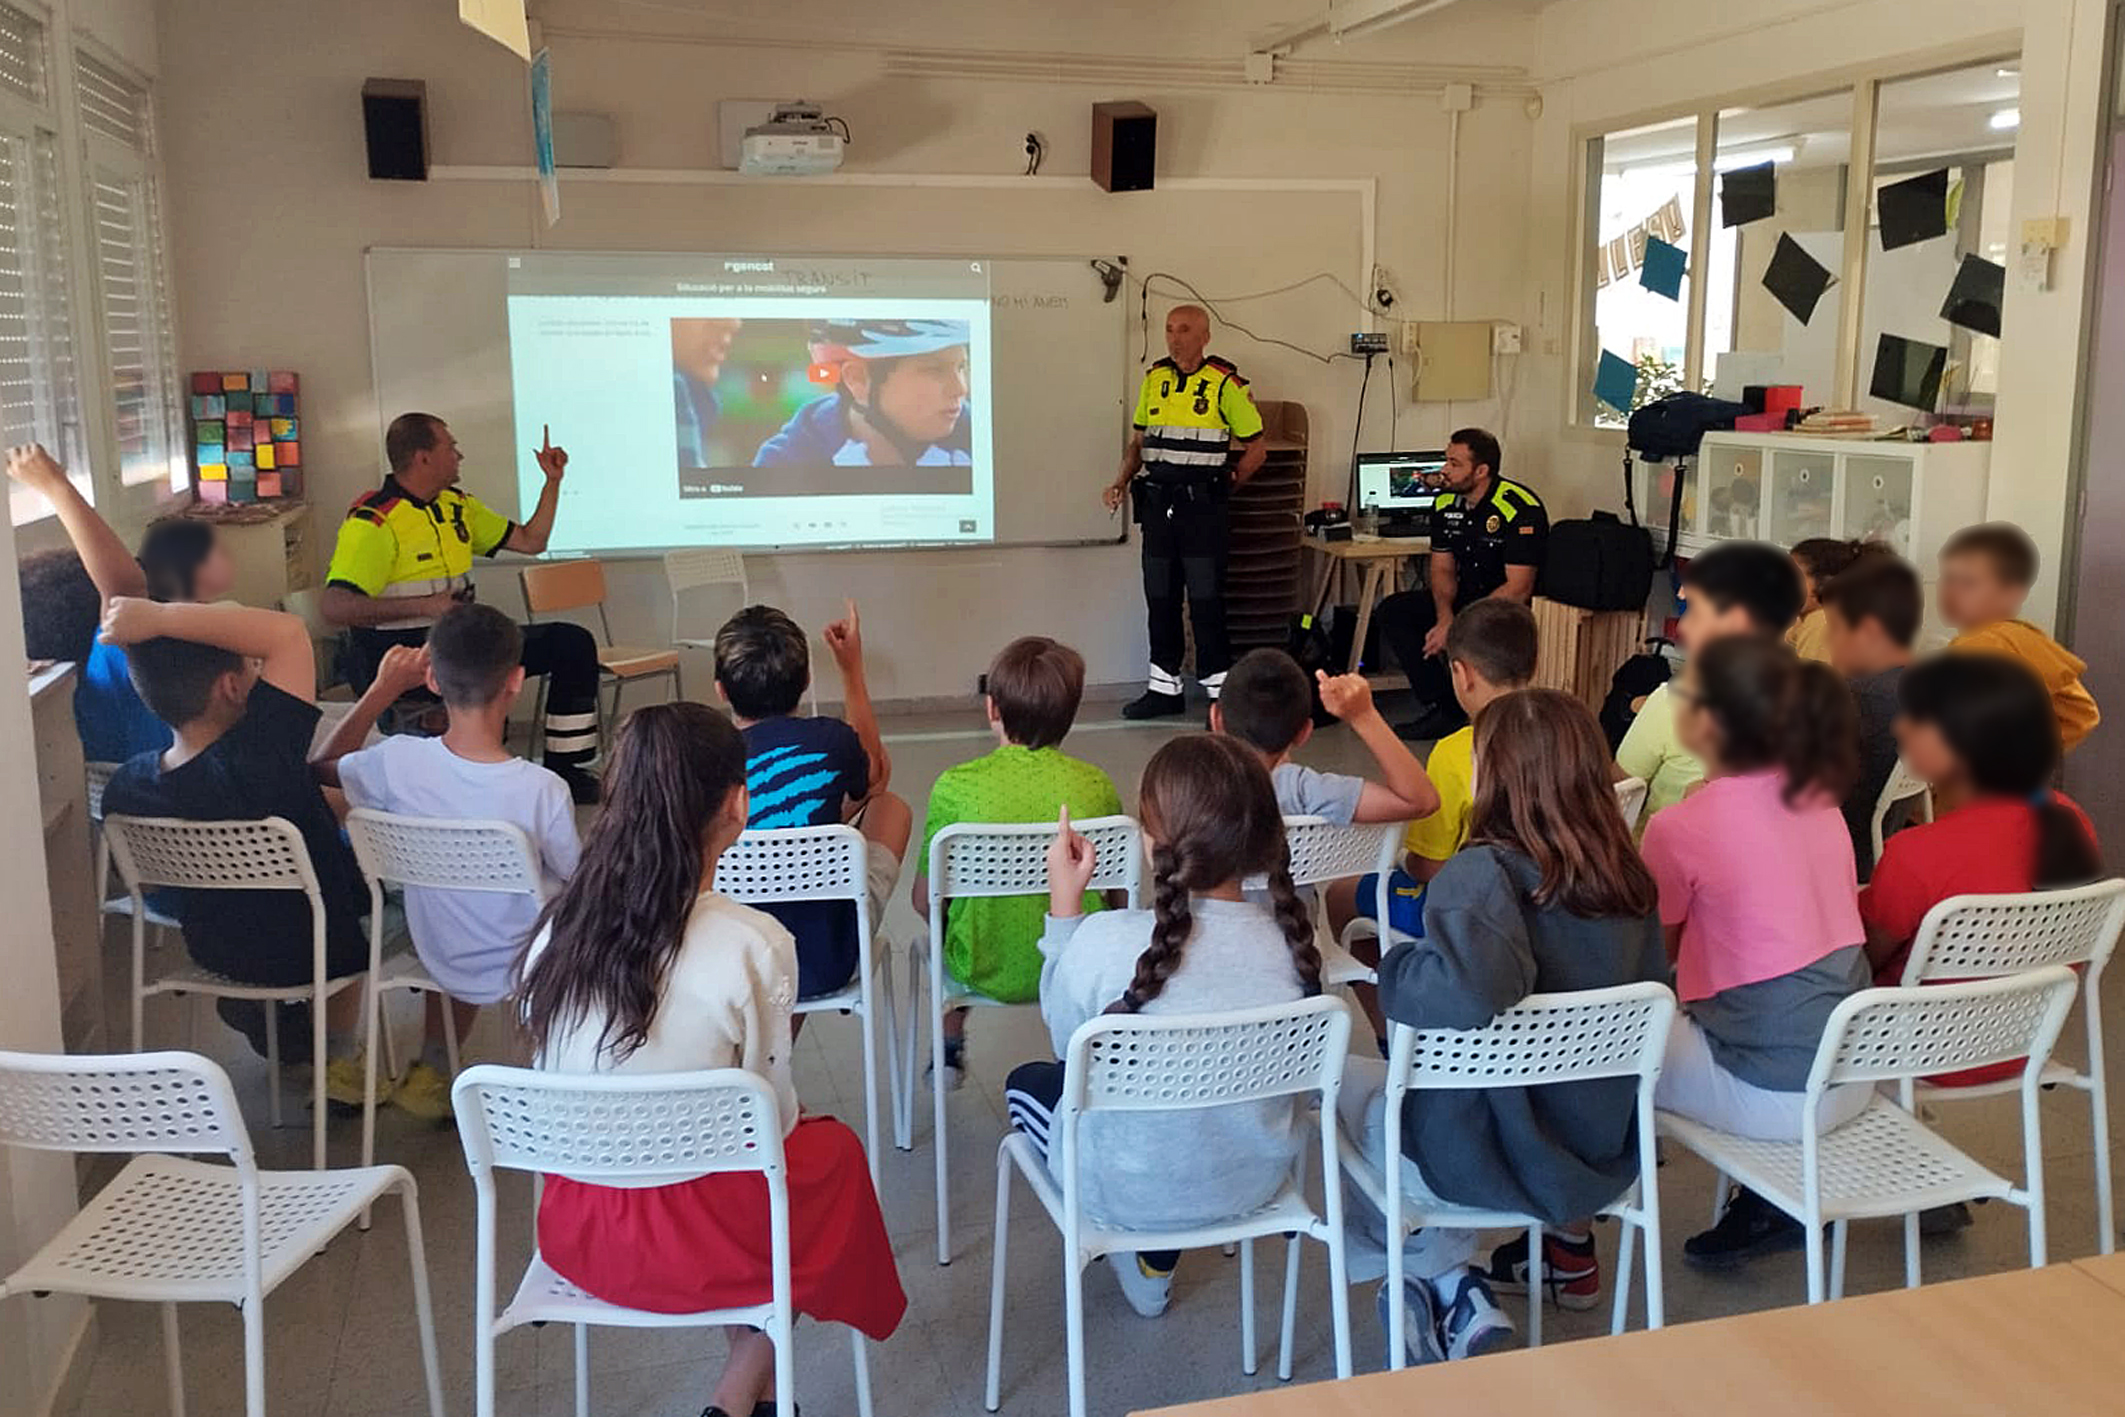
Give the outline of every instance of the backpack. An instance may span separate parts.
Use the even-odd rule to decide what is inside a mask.
[[[1597,511],[1589,519],[1560,521],[1552,525],[1537,594],[1567,605],[1595,611],[1643,610],[1651,590],[1655,557],[1650,533],[1634,523],[1627,526],[1616,513]]]
[[[1747,405],[1690,392],[1675,392],[1639,408],[1629,417],[1627,446],[1649,462],[1694,456],[1706,431],[1733,428],[1736,419],[1753,411]]]
[[[1613,754],[1620,746],[1636,716],[1632,705],[1672,678],[1673,666],[1658,649],[1668,641],[1656,638],[1647,641],[1648,651],[1631,657],[1617,669],[1597,717]]]

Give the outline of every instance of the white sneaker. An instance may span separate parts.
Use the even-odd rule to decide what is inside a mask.
[[[1445,1352],[1441,1346],[1439,1305],[1428,1283],[1420,1279],[1405,1279],[1401,1297],[1405,1305],[1404,1332],[1408,1361],[1411,1366],[1421,1366],[1445,1361]],[[1393,1302],[1389,1287],[1384,1281],[1378,1290],[1377,1305],[1384,1338],[1390,1331],[1388,1305]]]
[[[1170,1298],[1173,1270],[1153,1270],[1138,1254],[1131,1252],[1109,1253],[1106,1258],[1115,1273],[1124,1297],[1136,1313],[1147,1318],[1159,1318],[1167,1309]]]
[[[1471,1267],[1449,1281],[1452,1295],[1450,1302],[1440,1295],[1442,1312],[1438,1327],[1440,1345],[1449,1360],[1457,1360],[1498,1351],[1507,1346],[1515,1333],[1515,1326],[1498,1305],[1485,1279]]]

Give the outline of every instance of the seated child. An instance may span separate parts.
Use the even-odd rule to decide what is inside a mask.
[[[1869,983],[1849,836],[1838,808],[1856,771],[1856,720],[1850,692],[1829,666],[1797,660],[1788,648],[1765,636],[1729,636],[1693,655],[1675,689],[1677,739],[1707,770],[1702,788],[1649,824],[1643,854],[1659,887],[1660,909],[1683,1011],[1672,1032],[1656,1096],[1660,1107],[1742,1137],[1796,1141],[1805,1122],[1805,1088],[1825,1023],[1838,1002]],[[1687,1240],[1684,1254],[1695,1263],[1724,1267],[1772,1247],[1794,1243],[1798,1226],[1745,1188],[1738,1191],[1715,1228]],[[1817,1119],[1825,1132],[1859,1115],[1872,1090],[1862,1083],[1831,1089]]]
[[[887,790],[892,771],[867,690],[859,618],[851,601],[845,618],[826,627],[823,635],[843,678],[846,720],[795,715],[810,683],[809,650],[804,632],[781,610],[759,605],[741,610],[718,630],[714,644],[716,684],[744,738],[749,756],[747,776],[752,829],[767,829],[846,823],[858,827],[869,844],[869,908],[873,930],[880,924],[911,833],[912,817],[906,801]],[[806,901],[764,906],[798,941],[800,999],[831,993],[849,985],[858,967],[857,921],[848,902]]]
[[[1859,775],[1842,808],[1854,848],[1858,879],[1864,884],[1874,868],[1873,819],[1879,799],[1895,768],[1898,750],[1892,727],[1897,711],[1899,682],[1911,659],[1923,618],[1923,590],[1916,571],[1898,556],[1867,556],[1824,588],[1822,608],[1828,629],[1828,663],[1847,680],[1858,712]]]
[[[777,1100],[787,1167],[789,1264],[795,1312],[887,1339],[907,1306],[860,1140],[838,1119],[801,1114],[791,1075],[792,1015],[799,965],[792,937],[773,918],[712,891],[716,862],[746,828],[747,747],[731,724],[707,705],[676,701],[639,708],[620,726],[603,779],[605,804],[584,841],[580,868],[546,908],[524,957],[518,995],[539,1068],[559,1073],[644,1075],[737,1067],[763,1079]],[[598,1299],[636,1309],[677,1313],[765,1304],[773,1282],[768,1191],[755,1174],[719,1173],[652,1189],[608,1187],[560,1176],[547,1176],[538,1214],[538,1251],[557,1273]],[[760,1330],[736,1325],[705,1417],[755,1417],[762,1403],[773,1412],[774,1345]]]
[[[1477,787],[1467,845],[1442,866],[1428,888],[1424,937],[1397,943],[1379,968],[1381,1002],[1390,1020],[1417,1028],[1480,1028],[1531,993],[1568,992],[1667,978],[1655,885],[1615,805],[1605,741],[1589,709],[1561,690],[1531,689],[1501,697],[1474,720]],[[1633,1079],[1607,1079],[1534,1088],[1410,1092],[1403,1103],[1403,1184],[1417,1194],[1534,1214],[1563,1227],[1545,1243],[1545,1283],[1561,1304],[1591,1308],[1600,1288],[1591,1231],[1581,1218],[1617,1200],[1638,1176]],[[1492,1297],[1491,1286],[1526,1290],[1526,1241],[1500,1247],[1488,1275],[1473,1267],[1478,1231],[1426,1227],[1407,1240],[1404,1295],[1380,1294],[1380,1304],[1405,1303],[1410,1356],[1418,1363],[1470,1356],[1503,1345],[1513,1328]],[[1385,1065],[1353,1056],[1337,1106],[1344,1130],[1376,1166],[1384,1165]],[[1355,1188],[1346,1187],[1354,1279],[1385,1273],[1385,1221]]]
[[[1018,823],[1051,821],[1065,808],[1080,820],[1120,814],[1124,809],[1113,783],[1102,769],[1060,751],[1081,700],[1085,668],[1081,655],[1047,636],[1015,639],[998,654],[987,672],[986,719],[999,745],[984,756],[945,770],[932,788],[912,896],[916,914],[928,919],[927,869],[931,844],[943,828],[958,823]],[[945,967],[952,977],[987,997],[1013,1004],[1038,999],[1044,907],[1039,897],[995,897],[949,901],[944,939]],[[948,1084],[955,1089],[964,1082],[964,1032],[968,1010],[960,1008],[945,1014],[944,1045]],[[1085,911],[1100,909],[1098,895],[1086,896]]]
[[[2054,702],[2039,679],[2020,662],[2003,657],[1950,654],[1914,666],[1903,675],[1896,733],[1906,764],[1935,792],[1936,821],[1908,826],[1886,842],[1881,860],[1859,902],[1876,984],[1899,984],[1910,948],[1926,912],[1950,895],[2014,893],[2083,884],[2103,874],[2093,826],[2078,804],[2050,789],[2060,756]],[[2001,1077],[2019,1073],[2018,1063],[1978,1071]]]
[[[197,820],[285,818],[301,831],[325,903],[328,974],[335,979],[367,970],[369,894],[309,755],[319,712],[314,702],[315,660],[306,627],[296,615],[232,605],[168,604],[122,597],[110,601],[103,634],[128,650],[131,672],[143,699],[174,731],[170,749],[137,755],[116,771],[105,792],[105,814]],[[188,951],[198,964],[231,979],[255,985],[300,985],[313,979],[313,924],[308,900],[300,891],[184,890],[172,893]],[[328,1012],[327,1094],[335,1101],[359,1105],[364,1095],[364,1071],[357,1051],[360,989],[346,988],[333,995]],[[426,654],[410,649],[393,660],[316,756],[327,764],[356,746],[396,694],[425,677]],[[231,999],[220,1010],[263,1053],[263,1009]],[[282,1028],[283,1062],[306,1062],[307,1016],[297,1029]]]
[[[1776,641],[1790,629],[1804,603],[1801,577],[1790,556],[1766,542],[1726,542],[1690,559],[1683,571],[1683,607],[1676,638],[1687,653],[1694,656],[1719,639],[1742,634]],[[1649,786],[1638,829],[1641,839],[1653,817],[1677,803],[1705,774],[1705,766],[1683,745],[1676,727],[1678,708],[1670,684],[1662,684],[1649,695],[1618,748],[1615,760],[1623,775],[1644,780]]]
[[[1828,662],[1828,629],[1823,609],[1823,593],[1831,581],[1873,554],[1891,553],[1884,543],[1830,538],[1807,538],[1795,544],[1790,555],[1803,581],[1804,597],[1799,618],[1787,632],[1784,640],[1801,659]]]
[[[522,830],[533,846],[550,895],[575,871],[579,850],[572,797],[567,784],[550,770],[512,754],[503,741],[509,711],[523,685],[521,627],[493,606],[465,602],[443,613],[429,633],[427,683],[448,708],[448,727],[441,737],[393,736],[337,760],[337,780],[350,805],[418,817],[506,821]],[[408,929],[423,966],[447,994],[459,1038],[468,1036],[480,1006],[509,998],[516,960],[539,914],[539,902],[528,896],[409,887],[404,891]],[[430,992],[424,1053],[392,1087],[387,1100],[415,1116],[440,1121],[451,1115],[443,996]]]
[[[1532,611],[1518,602],[1493,597],[1472,603],[1455,616],[1444,649],[1455,699],[1471,723],[1435,742],[1426,770],[1440,797],[1436,810],[1411,823],[1405,835],[1403,864],[1389,879],[1389,923],[1394,930],[1415,937],[1423,934],[1422,902],[1425,886],[1463,845],[1474,800],[1473,721],[1480,712],[1498,698],[1527,686],[1533,680],[1537,654],[1537,631]],[[1360,916],[1377,920],[1377,876],[1369,875],[1351,883],[1337,882],[1327,894],[1330,923],[1339,936],[1347,921]],[[1368,963],[1377,963],[1377,939],[1359,950]]]
[[[2081,681],[2087,664],[2030,622],[2017,618],[2040,569],[2039,549],[2025,531],[2011,523],[1993,522],[1965,528],[1949,537],[1940,554],[1939,607],[1943,620],[1959,632],[1949,648],[1957,652],[1993,653],[2020,660],[2035,673],[2051,696],[2064,752],[2071,752],[2100,722],[2099,706]]]
[[[1290,879],[1282,815],[1259,754],[1229,736],[1190,734],[1172,738],[1152,756],[1141,778],[1138,812],[1151,861],[1155,908],[1081,913],[1093,866],[1091,845],[1062,818],[1049,857],[1049,916],[1042,942],[1041,1007],[1059,1060],[1079,1026],[1107,1012],[1199,1014],[1287,1003],[1318,993],[1320,963],[1312,928]],[[1245,1213],[1268,1202],[1289,1179],[1305,1133],[1292,1098],[1194,1111],[1086,1117],[1080,1132],[1080,1174],[1086,1214],[1140,1228],[1181,1228]],[[1060,1166],[1060,1152],[1047,1152],[1050,1122],[1065,1080],[1063,1061],[1021,1064],[1007,1079],[1006,1100],[1013,1124],[1039,1143],[1051,1166]],[[1176,1253],[1109,1254],[1127,1302],[1145,1318],[1165,1311]],[[1254,872],[1269,875],[1272,908],[1247,901],[1240,883]]]

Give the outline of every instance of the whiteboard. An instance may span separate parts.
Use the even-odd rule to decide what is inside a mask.
[[[1127,355],[1127,302],[1104,300],[1104,285],[1087,258],[991,258],[994,447],[997,537],[991,545],[1068,545],[1119,541],[1125,528],[1102,508],[1097,495],[1118,465],[1137,377]],[[506,297],[508,257],[528,253],[501,249],[421,249],[376,247],[365,252],[372,359],[379,418],[378,440],[391,419],[411,409],[434,413],[449,423],[465,454],[465,490],[499,509],[518,508],[518,463],[529,451],[516,448]],[[596,475],[596,429],[555,429],[579,474]]]

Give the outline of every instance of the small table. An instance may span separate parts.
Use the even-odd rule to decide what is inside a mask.
[[[1338,573],[1355,571],[1360,575],[1356,600],[1358,617],[1346,672],[1358,672],[1375,607],[1398,581],[1403,563],[1429,555],[1429,537],[1391,538],[1358,535],[1347,541],[1328,541],[1308,535],[1301,544],[1321,558],[1314,593],[1307,607],[1317,620],[1325,611]],[[1401,681],[1401,676],[1373,675],[1375,681]]]
[[[2087,1417],[2118,1412],[2125,1364],[2116,1338],[2125,1319],[2125,1294],[2111,1261],[2092,1261],[1937,1284],[1623,1335],[1563,1343],[1462,1363],[1439,1364],[1296,1388],[1274,1389],[1165,1410],[1161,1417],[1376,1417],[1389,1413],[1483,1412],[1499,1408],[1502,1395],[1567,1394],[1575,1417],[1793,1417],[1869,1417],[1920,1412],[1930,1417],[1993,1417],[2003,1413]]]

